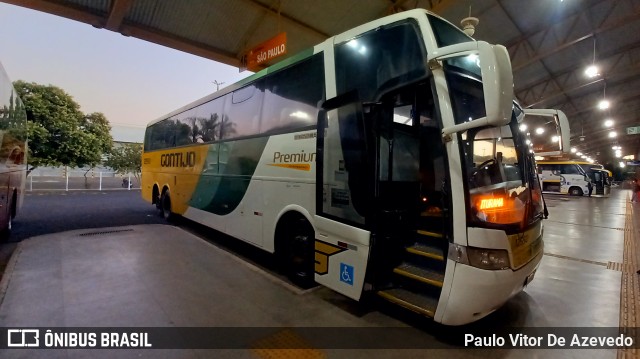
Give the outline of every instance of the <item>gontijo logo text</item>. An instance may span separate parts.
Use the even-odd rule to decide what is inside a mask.
[[[196,154],[192,150],[187,152],[178,152],[166,154],[162,154],[160,158],[160,163],[161,167],[194,167],[196,162]]]

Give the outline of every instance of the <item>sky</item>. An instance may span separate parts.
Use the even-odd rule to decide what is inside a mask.
[[[187,104],[216,91],[216,86],[212,81],[223,82],[222,88],[252,74],[247,71],[240,73],[238,69],[200,57],[175,50],[114,32],[64,18],[0,2],[0,60],[12,81],[21,80],[60,87],[73,97],[84,113],[102,112],[112,124],[141,126]]]

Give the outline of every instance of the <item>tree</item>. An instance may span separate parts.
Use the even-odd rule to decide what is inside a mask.
[[[64,90],[52,85],[43,85],[21,81],[15,81],[14,86],[22,99],[27,113],[29,144],[29,171],[40,166],[61,166],[79,167],[88,166],[93,167],[100,163],[104,154],[111,148],[112,139],[110,133],[110,126],[103,113],[93,113],[86,115],[80,111],[80,106]]]
[[[110,152],[108,153],[106,161],[104,162],[105,166],[109,167],[120,174],[133,173],[139,184],[141,168],[142,146],[141,144],[123,144],[125,145],[112,148]]]

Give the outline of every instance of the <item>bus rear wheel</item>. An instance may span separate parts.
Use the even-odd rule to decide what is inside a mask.
[[[571,187],[569,191],[569,194],[573,196],[583,196],[583,192],[581,188],[577,187]]]
[[[160,212],[162,216],[166,221],[170,221],[173,219],[174,215],[172,211],[171,204],[171,200],[170,195],[168,190],[161,195],[160,200]]]

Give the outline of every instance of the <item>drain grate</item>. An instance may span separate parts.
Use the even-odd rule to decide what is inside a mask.
[[[130,232],[135,230],[132,229],[122,229],[118,230],[102,231],[83,233],[78,236],[91,236],[109,234],[125,232]]]

